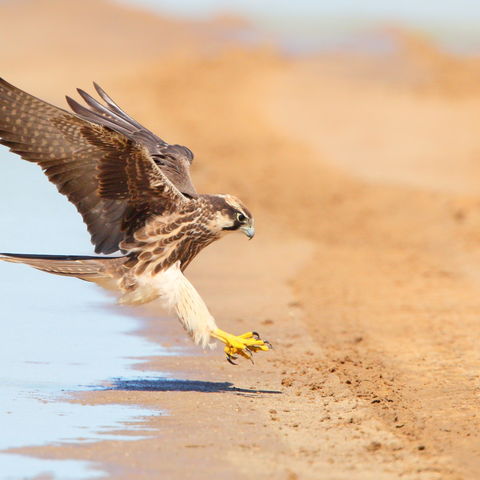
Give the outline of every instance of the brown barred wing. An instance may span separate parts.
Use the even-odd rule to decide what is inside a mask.
[[[97,149],[104,152],[97,166],[98,174],[98,193],[101,198],[116,201],[122,201],[128,203],[122,223],[122,228],[127,239],[137,230],[143,226],[147,218],[153,215],[158,215],[175,213],[191,201],[176,188],[156,164],[145,147],[110,129],[95,125],[89,125],[82,130],[84,137]]]
[[[122,239],[121,222],[126,206],[124,201],[101,198],[97,193],[98,184],[96,166],[103,152],[99,151],[82,136],[82,130],[88,123],[63,110],[34,97],[8,83],[0,78],[0,142],[24,159],[39,165],[61,193],[65,195],[74,204],[86,223],[97,253],[111,253],[118,250],[118,244]]]
[[[97,193],[97,175],[96,166],[102,153],[84,138],[81,131],[88,123],[66,111],[56,107],[36,98],[0,79],[0,142],[9,147],[11,151],[19,155],[26,160],[40,165],[50,180],[77,208],[87,226],[97,253],[111,253],[118,250],[118,245],[123,237],[120,223],[127,205],[122,201],[101,198]]]
[[[97,253],[111,253],[119,249],[119,244],[141,225],[150,214],[174,209],[176,205],[189,201],[168,179],[153,160],[146,147],[125,135],[108,127],[90,122],[36,98],[0,79],[0,142],[25,159],[41,166],[51,182],[74,204],[86,223]]]
[[[87,106],[82,105],[73,99],[67,96],[67,101],[71,109],[80,117],[90,122],[104,126],[124,135],[131,140],[145,147],[149,154],[153,158],[155,163],[172,184],[182,193],[190,197],[197,196],[190,174],[190,167],[193,160],[193,154],[188,148],[181,145],[171,145],[140,124],[119,107],[105,91],[98,85],[94,83],[94,86],[104,105],[83,90],[76,89]]]

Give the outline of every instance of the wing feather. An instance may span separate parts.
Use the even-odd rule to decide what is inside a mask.
[[[60,192],[65,195],[76,207],[87,226],[97,253],[111,253],[119,249],[119,244],[153,212],[171,209],[187,200],[158,168],[145,147],[123,134],[117,121],[113,130],[103,122],[88,121],[30,95],[0,78],[0,142],[28,161],[38,164]],[[95,118],[104,118],[97,111]],[[130,226],[127,219],[134,219]]]
[[[93,82],[94,87],[97,92],[102,99],[106,102],[111,112],[113,112],[118,116],[124,119],[134,127],[140,131],[147,130],[143,126],[136,121],[123,111],[113,100],[97,83]]]
[[[155,159],[157,164],[164,174],[179,191],[190,196],[196,196],[197,194],[192,182],[190,174],[190,166],[193,160],[193,153],[187,148],[180,145],[171,145],[140,124],[123,111],[105,92],[100,86],[94,83],[95,90],[107,105],[103,105],[86,92],[79,89],[78,92],[89,108],[85,107],[67,96],[67,101],[72,110],[80,117],[92,122],[108,127],[122,134],[146,148],[151,157]]]

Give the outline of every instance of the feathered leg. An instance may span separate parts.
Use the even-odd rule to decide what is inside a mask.
[[[239,355],[252,360],[252,354],[258,351],[267,351],[272,347],[269,343],[262,340],[256,332],[250,332],[237,336],[225,332],[217,327],[215,320],[202,299],[193,286],[183,274],[178,264],[158,275],[158,283],[161,296],[167,303],[169,308],[174,310],[181,323],[197,344],[203,347],[212,346],[209,342],[212,337],[226,344],[224,349],[228,361],[232,363]]]

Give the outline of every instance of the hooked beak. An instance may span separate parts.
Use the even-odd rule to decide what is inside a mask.
[[[251,239],[254,237],[255,233],[255,229],[253,225],[248,226],[246,225],[241,227],[242,232],[250,239]]]

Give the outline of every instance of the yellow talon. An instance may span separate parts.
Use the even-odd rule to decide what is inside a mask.
[[[236,336],[223,331],[219,329],[215,329],[210,335],[226,344],[224,350],[227,356],[227,360],[231,363],[239,354],[245,358],[252,360],[252,354],[258,351],[267,351],[271,349],[271,345],[267,342],[261,339],[256,332],[249,332]]]

